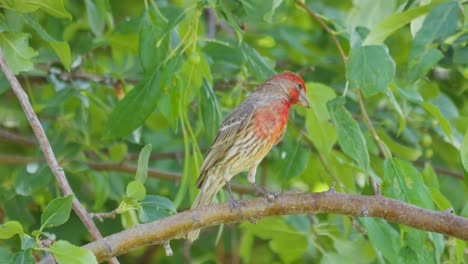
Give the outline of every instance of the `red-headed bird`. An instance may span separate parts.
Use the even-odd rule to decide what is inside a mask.
[[[288,71],[282,73],[273,75],[262,84],[232,111],[223,122],[210,148],[207,153],[199,174],[197,185],[200,191],[192,206],[194,208],[212,203],[217,192],[226,184],[230,196],[229,204],[230,208],[236,207],[241,214],[240,202],[233,197],[230,185],[231,178],[243,171],[248,171],[248,181],[255,186],[256,190],[266,195],[270,198],[275,198],[276,194],[270,192],[255,183],[256,168],[273,146],[279,142],[285,133],[290,107],[295,104],[310,108],[310,104],[306,94],[306,88],[303,79],[298,75]],[[187,239],[193,241],[197,239],[200,229],[187,233]]]

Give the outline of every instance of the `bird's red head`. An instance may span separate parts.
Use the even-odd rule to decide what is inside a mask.
[[[298,75],[290,71],[286,71],[275,75],[270,78],[270,80],[275,81],[281,89],[287,93],[291,103],[294,104],[296,103],[305,107],[310,108],[310,104],[308,98],[306,94],[306,87],[303,79]]]

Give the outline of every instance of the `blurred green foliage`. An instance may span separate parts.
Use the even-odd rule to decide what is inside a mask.
[[[116,211],[117,217],[97,226],[106,236],[136,224],[156,220],[190,207],[196,193],[195,182],[203,155],[213,139],[223,117],[260,83],[274,73],[288,70],[300,72],[307,83],[307,92],[313,107],[293,110],[288,130],[282,142],[271,151],[259,168],[257,180],[271,190],[295,191],[323,191],[334,185],[337,191],[372,195],[372,183],[380,183],[384,195],[429,209],[445,210],[450,207],[458,215],[468,217],[468,168],[468,42],[467,1],[405,0],[305,1],[306,6],[318,14],[334,32],[348,59],[344,62],[331,36],[297,1],[209,0],[196,1],[180,0],[111,1],[107,0],[68,1],[60,0],[34,1],[0,0],[0,46],[7,62],[22,83],[77,197],[88,210],[94,212]],[[122,263],[240,262],[250,263],[463,263],[467,256],[465,241],[365,217],[355,219],[368,233],[364,236],[345,215],[300,215],[270,218],[251,223],[225,226],[219,240],[217,227],[203,230],[199,240],[186,252],[181,239],[172,243],[175,255],[167,258],[159,247],[141,248],[118,258]],[[0,263],[33,263],[35,257],[41,257],[38,241],[55,235],[58,241],[48,249],[61,262],[76,261],[89,264],[95,260],[89,252],[78,247],[90,241],[90,236],[71,209],[71,197],[60,198],[62,194],[33,139],[33,135],[21,108],[2,73],[0,82],[0,225]],[[357,89],[362,90],[366,109],[389,157],[385,158],[365,122],[358,102]],[[147,168],[179,174],[178,181],[147,172]],[[120,169],[119,164],[135,164],[135,175]],[[247,179],[241,175],[233,181],[247,186]]]

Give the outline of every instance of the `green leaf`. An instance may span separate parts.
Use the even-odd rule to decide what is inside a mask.
[[[275,72],[273,69],[266,61],[256,50],[245,43],[241,44],[241,49],[243,56],[251,75],[255,77],[257,81],[262,82],[271,76],[275,74]]]
[[[465,133],[462,143],[460,152],[462,163],[466,171],[468,172],[468,128],[467,131]]]
[[[218,1],[219,7],[219,11],[226,20],[226,21],[234,30],[236,34],[238,41],[239,44],[242,43],[243,37],[243,32],[241,28],[240,27],[240,23],[237,17],[233,15],[229,7],[222,1],[220,1],[219,3]]]
[[[438,121],[442,129],[449,139],[452,139],[453,135],[452,132],[452,128],[449,122],[442,114],[439,108],[429,103],[425,102],[421,102],[420,105],[429,113],[435,117]]]
[[[141,82],[126,95],[122,101],[121,100],[110,114],[107,123],[107,128],[106,133],[104,136],[105,139],[113,139],[127,135],[139,126],[144,123],[145,119],[149,116],[154,109],[158,101],[158,98],[161,92],[161,87],[159,86],[161,78],[161,73],[158,71],[148,79]]]
[[[25,234],[24,234],[20,236],[21,240],[21,248],[22,250],[26,250],[34,248],[36,245],[36,238]],[[32,234],[33,236],[35,235],[33,234]],[[40,232],[39,233],[40,235]]]
[[[204,78],[202,84],[199,98],[200,102],[200,115],[202,116],[203,122],[207,136],[208,140],[212,141],[216,135],[218,129],[221,122],[221,112],[217,97],[213,88],[210,82]]]
[[[303,143],[299,140],[290,140],[283,142],[279,149],[280,155],[278,162],[274,165],[279,167],[277,171],[282,182],[284,186],[293,178],[301,174],[305,169],[309,160],[311,152],[309,149],[303,147]]]
[[[7,239],[12,237],[17,234],[19,235],[23,235],[24,233],[22,225],[17,221],[9,221],[1,225],[0,226],[0,239]]]
[[[35,0],[15,0],[11,6],[9,7],[23,13],[28,13],[33,12],[40,8],[44,11],[53,16],[61,18],[67,18],[71,19],[72,17],[71,15],[65,8],[63,0],[39,0],[41,1]],[[7,1],[7,7],[9,2]]]
[[[24,16],[26,21],[38,34],[41,38],[49,44],[59,58],[65,68],[68,70],[70,69],[71,61],[71,53],[70,48],[67,42],[63,41],[58,41],[49,35],[33,16],[28,14]]]
[[[59,240],[52,244],[52,245],[48,250],[53,254],[55,258],[59,263],[76,264],[89,264],[98,263],[93,253],[87,249],[73,245],[67,241]]]
[[[33,69],[33,63],[32,59],[39,53],[30,47],[29,48],[28,40],[29,36],[25,33],[0,33],[0,45],[3,51],[3,55],[8,65],[11,69],[14,74],[17,74],[21,72],[29,71]]]
[[[399,233],[392,228],[388,223],[381,219],[372,218],[366,217],[365,218],[361,217],[360,220],[364,228],[367,232],[367,234],[372,245],[377,252],[382,254],[389,263],[394,263],[398,258],[399,251],[401,246],[400,237]]]
[[[307,83],[307,94],[311,104],[311,109],[306,112],[306,125],[309,139],[313,142],[318,151],[328,154],[337,140],[336,132],[333,126],[329,121],[331,117],[326,108],[326,103],[336,97],[334,90],[328,86],[318,83]]]
[[[34,4],[40,6],[41,9],[53,16],[61,18],[65,18],[72,19],[72,15],[65,9],[64,1],[62,0],[43,0],[39,1],[33,0],[24,0],[26,1]]]
[[[414,148],[402,144],[390,137],[382,128],[379,127],[375,128],[375,129],[380,138],[388,147],[391,151],[393,153],[398,156],[408,160],[412,160],[412,161],[417,159],[422,155],[422,151],[418,149],[413,147]]]
[[[353,0],[353,8],[349,11],[348,20],[348,24],[353,28],[359,26],[363,26],[369,29],[371,29],[375,26],[377,22],[391,14],[395,10],[396,6],[396,0]]]
[[[386,38],[399,29],[410,22],[414,19],[429,12],[432,8],[434,6],[442,2],[448,0],[433,0],[430,4],[417,7],[410,9],[400,13],[394,13],[386,17],[375,25],[372,29],[366,38],[363,45],[375,45],[382,44]]]
[[[147,144],[140,152],[138,160],[138,165],[135,179],[138,181],[143,184],[146,182],[147,176],[148,167],[148,163],[152,148],[152,144]]]
[[[122,226],[126,229],[127,229],[141,223],[138,221],[138,217],[135,210],[128,210],[122,213],[121,214],[121,220]]]
[[[157,108],[161,113],[173,129],[177,130],[178,125],[179,113],[179,104],[181,104],[181,92],[183,88],[183,84],[179,79],[174,78],[174,75],[180,70],[181,66],[181,60],[179,56],[178,56],[170,60],[164,70],[163,69],[160,85],[162,91],[158,99]],[[175,79],[178,81],[173,81]]]
[[[453,208],[453,207],[448,199],[441,193],[439,189],[432,187],[428,187],[429,190],[431,194],[432,199],[437,206],[439,210],[443,211],[449,208]]]
[[[307,239],[305,236],[296,234],[282,234],[282,236],[278,235],[276,238],[271,240],[269,244],[270,248],[279,255],[283,263],[292,263],[300,258],[304,253],[307,249]],[[292,248],[291,245],[295,245]]]
[[[409,83],[413,83],[426,73],[430,69],[443,57],[442,53],[431,46],[433,42],[451,35],[456,29],[459,14],[458,9],[458,3],[455,1],[448,1],[450,2],[443,3],[433,8],[426,17],[420,30],[416,34],[413,41],[409,56],[408,71],[408,79]]]
[[[385,160],[384,167],[385,174],[383,184],[383,193],[387,196],[429,209],[433,210],[433,203],[430,193],[417,169],[411,164],[397,158],[393,158]]]
[[[12,255],[12,254],[9,249],[7,249],[4,247],[0,247],[0,263],[11,263]]]
[[[145,223],[161,219],[172,214],[175,214],[177,211],[172,201],[163,196],[153,195],[147,195],[144,200],[143,200],[138,203],[142,206],[139,209],[139,217],[140,221]]]
[[[418,103],[424,100],[420,93],[419,93],[417,89],[410,88],[404,89],[406,88],[398,88],[398,90],[397,91],[409,101],[414,103]]]
[[[105,24],[105,13],[104,15],[100,9],[96,6],[92,0],[87,0],[85,1],[86,7],[86,11],[88,19],[88,23],[92,32],[93,32],[95,36],[99,37],[102,36]]]
[[[443,58],[443,54],[438,50],[434,48],[430,48],[423,51],[416,55],[411,56],[409,63],[409,69],[408,78],[410,83],[413,83],[427,72],[434,66],[436,65],[439,60]]]
[[[15,185],[14,188],[16,193],[25,196],[31,196],[32,194],[36,194],[42,190],[47,186],[48,186],[53,179],[53,175],[50,170],[48,166],[42,166],[32,173],[28,172],[26,168],[18,171],[17,176],[14,181]]]
[[[346,77],[349,82],[351,89],[361,88],[365,96],[371,96],[387,88],[388,85],[392,82],[395,75],[395,63],[389,53],[387,47],[383,45],[361,46],[361,41],[355,31],[352,35],[352,47],[346,67]]]
[[[429,238],[432,242],[434,246],[435,250],[435,259],[440,259],[441,256],[444,250],[445,246],[444,236],[443,235],[439,233],[429,232],[428,234]]]
[[[271,5],[272,5],[270,10],[264,15],[264,20],[268,22],[268,23],[272,23],[273,20],[272,19],[276,9],[280,6],[283,1],[284,0],[273,0],[272,2],[271,0]]]
[[[390,102],[398,114],[399,118],[399,126],[398,130],[397,135],[400,135],[406,127],[406,122],[404,113],[396,99],[392,90],[390,89],[386,89],[385,92],[388,97],[390,100]]]
[[[439,189],[440,188],[439,185],[438,178],[433,168],[429,162],[427,162],[424,164],[424,168],[422,172],[423,179],[428,188],[431,187],[435,189]]]
[[[146,190],[143,184],[139,181],[136,180],[131,182],[127,185],[126,194],[127,196],[137,200],[138,201],[143,200],[146,196]]]
[[[13,255],[12,260],[10,263],[13,264],[33,264],[35,263],[34,258],[32,254],[31,250],[22,250]]]
[[[187,10],[186,10],[175,13],[174,14],[174,15],[169,17],[169,22],[164,24],[166,24],[166,25],[161,35],[161,38],[163,38],[170,33],[170,31],[176,27],[185,17],[187,12]],[[159,39],[157,46],[160,46],[162,41],[162,39]]]
[[[467,242],[459,239],[455,239],[456,241],[456,256],[457,262],[461,263],[466,260],[466,254],[465,249],[466,251]]]
[[[263,219],[254,225],[254,224],[247,222],[242,223],[241,227],[247,231],[252,233],[262,239],[269,241],[269,246],[274,252],[278,254],[284,263],[291,263],[299,259],[307,251],[307,239],[303,233],[298,231],[297,229],[285,223],[283,219],[279,217],[272,217]],[[293,249],[290,245],[294,245]]]
[[[128,152],[128,148],[127,144],[123,143],[119,143],[113,145],[108,148],[109,152],[109,157],[110,155],[111,160],[116,161],[122,161],[126,156]]]
[[[404,239],[406,245],[409,245],[400,250],[400,256],[404,261],[402,262],[409,263],[428,263],[428,260],[425,261],[427,255],[432,259],[432,255],[424,245],[427,237],[428,236],[428,232],[421,230],[416,229],[408,226],[402,226],[401,231],[402,229],[402,236]]]
[[[57,198],[51,201],[46,207],[44,211],[41,216],[41,226],[40,230],[47,228],[64,224],[69,218],[72,206],[73,195],[67,195],[69,196]]]
[[[165,33],[165,29],[167,26],[167,22],[155,14],[155,11],[147,11],[142,17],[139,28],[139,57],[141,65],[146,72],[150,72],[160,66],[169,52],[171,37]]]
[[[346,99],[340,96],[328,102],[327,107],[335,126],[338,138],[338,142],[343,150],[343,152],[355,160],[364,171],[368,171],[370,162],[365,139],[360,129],[358,124],[344,106]]]

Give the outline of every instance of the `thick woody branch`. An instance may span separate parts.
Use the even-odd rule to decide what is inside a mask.
[[[0,67],[8,81],[13,91],[16,95],[21,105],[31,127],[39,143],[41,149],[49,166],[50,167],[63,194],[67,195],[74,194],[65,176],[63,169],[59,166],[44,130],[39,120],[30,103],[27,95],[24,91],[19,82],[5,61],[2,50],[0,48]],[[75,196],[73,198],[72,205],[74,210],[92,236],[94,240],[102,239],[102,236],[91,218]],[[119,263],[116,260],[111,260],[111,262]]]
[[[372,196],[353,195],[329,191],[320,193],[308,193],[284,195],[279,197],[272,203],[263,198],[245,201],[245,205],[242,209],[244,218],[241,220],[236,210],[231,212],[227,203],[212,205],[193,210],[185,211],[158,221],[139,225],[107,237],[101,240],[90,243],[84,246],[95,254],[99,261],[104,261],[111,257],[115,257],[140,247],[156,244],[163,244],[173,239],[180,239],[189,231],[221,224],[237,222],[258,220],[269,216],[303,214],[333,213],[356,217],[374,217],[409,226],[422,230],[436,232],[466,240],[468,239],[468,218],[456,216],[448,212],[438,212],[429,210],[378,195]],[[46,258],[40,263],[53,263],[51,258]]]

